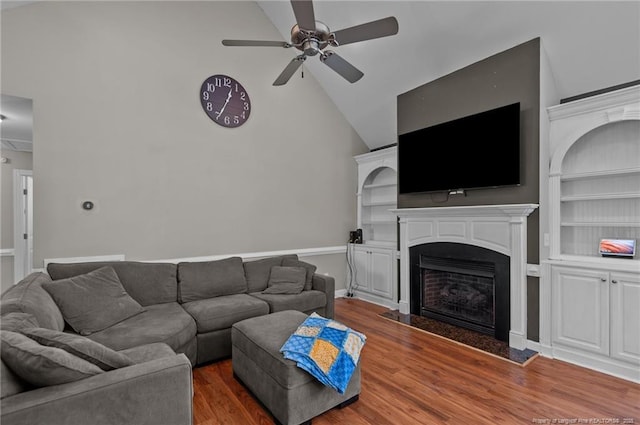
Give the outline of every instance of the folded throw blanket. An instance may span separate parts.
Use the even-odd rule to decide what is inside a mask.
[[[309,373],[326,386],[333,388],[343,395],[358,363],[361,351],[367,338],[364,334],[357,332],[338,322],[323,317],[313,312],[287,340],[280,350],[286,359],[294,360],[299,367]]]

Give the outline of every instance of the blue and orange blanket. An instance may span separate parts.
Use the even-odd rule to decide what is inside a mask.
[[[280,350],[285,358],[296,362],[298,366],[309,373],[325,385],[333,388],[343,395],[356,368],[360,357],[360,353],[366,341],[366,335],[355,331],[340,323],[323,317],[313,312],[287,340]]]

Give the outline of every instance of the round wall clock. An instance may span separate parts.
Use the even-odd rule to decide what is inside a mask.
[[[200,95],[201,104],[205,112],[213,121],[222,126],[232,128],[238,127],[246,122],[249,117],[251,110],[251,103],[247,92],[241,84],[233,78],[225,75],[213,75],[205,80],[201,86]]]

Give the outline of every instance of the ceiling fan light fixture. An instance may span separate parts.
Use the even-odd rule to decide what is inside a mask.
[[[0,114],[0,123],[6,119],[6,115],[5,117],[4,115]]]

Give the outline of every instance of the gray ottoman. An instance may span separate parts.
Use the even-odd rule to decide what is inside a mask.
[[[252,318],[235,323],[232,327],[232,364],[234,376],[243,383],[274,417],[279,424],[287,425],[310,424],[312,418],[336,406],[343,407],[357,400],[360,392],[360,363],[354,373],[343,396],[332,388],[326,387],[305,371],[297,367],[295,362],[285,359],[279,350],[289,337],[308,316],[304,313],[289,310]]]

